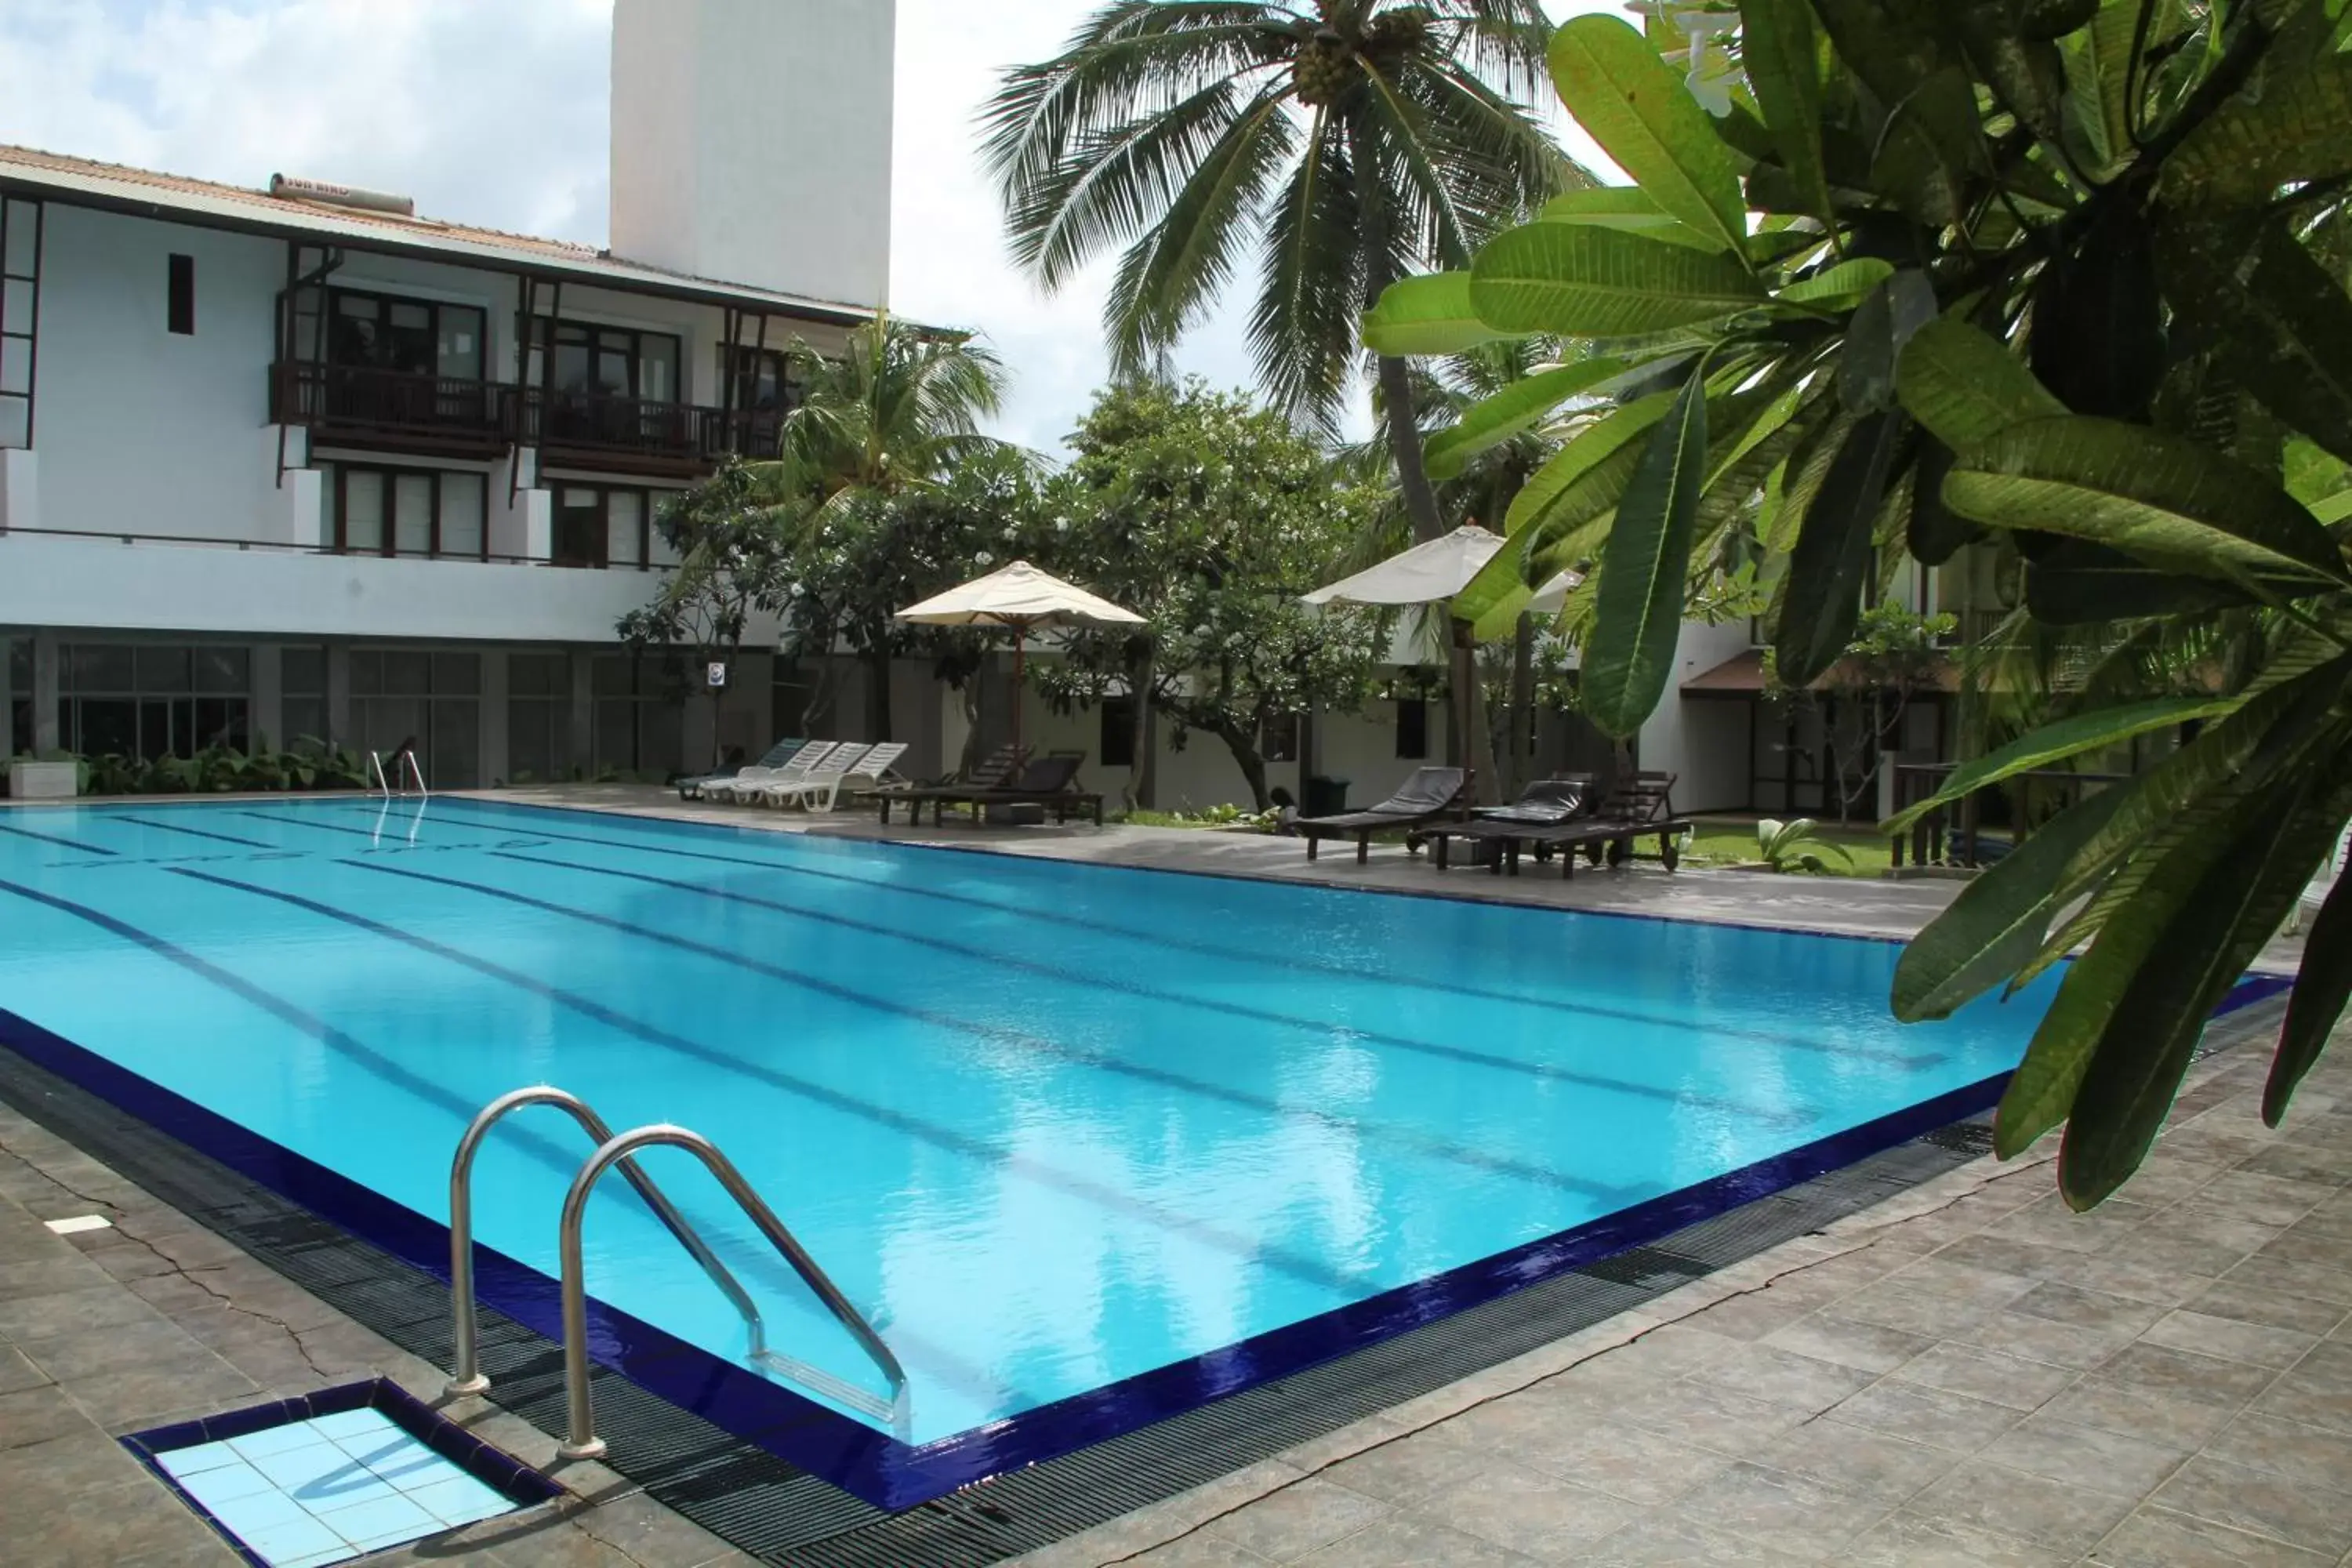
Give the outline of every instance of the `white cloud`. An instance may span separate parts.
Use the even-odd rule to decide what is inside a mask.
[[[249,185],[281,172],[404,192],[435,216],[599,244],[604,242],[610,0],[161,0],[149,4],[11,0],[0,13],[0,141]],[[1001,434],[1051,451],[1072,426],[1105,373],[1098,324],[1109,263],[1106,261],[1048,299],[1009,264],[994,194],[980,163],[977,116],[1006,66],[1050,57],[1094,0],[898,0],[892,306],[917,319],[979,329],[1005,358],[1013,381]],[[1231,385],[1252,379],[1244,333],[1250,291],[1245,276],[1177,356],[1179,367]],[[1555,0],[1554,13],[1605,8],[1601,0]]]

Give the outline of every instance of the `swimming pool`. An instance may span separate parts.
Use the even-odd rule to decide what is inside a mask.
[[[600,1188],[585,1226],[599,1359],[873,1501],[895,1507],[1198,1404],[1601,1256],[1989,1105],[2055,984],[1906,1029],[1885,1014],[1893,943],[1054,862],[442,798],[425,805],[318,798],[0,813],[0,1038],[432,1268],[451,1150],[473,1112],[505,1090],[544,1080],[581,1094],[615,1125],[682,1122],[722,1147],[887,1341],[909,1374],[904,1430],[749,1369],[734,1310],[620,1183]],[[551,1331],[558,1207],[587,1147],[568,1121],[527,1110],[492,1134],[475,1172],[484,1299]],[[851,1384],[876,1384],[865,1358],[698,1166],[658,1150],[646,1165],[761,1304],[775,1346]]]

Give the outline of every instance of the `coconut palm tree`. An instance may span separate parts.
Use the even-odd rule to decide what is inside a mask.
[[[782,424],[779,460],[751,468],[780,497],[800,500],[809,521],[818,524],[914,489],[940,485],[960,461],[1006,445],[979,433],[980,423],[998,411],[1005,380],[1000,360],[986,345],[887,319],[853,330],[841,354],[825,356],[801,342],[790,353],[791,374],[802,392]]]
[[[844,637],[868,666],[866,725],[877,740],[889,734],[889,663],[908,635],[888,619],[905,584],[873,563],[905,566],[913,557],[897,547],[907,499],[946,489],[961,468],[984,459],[1033,464],[1034,454],[980,433],[981,423],[999,409],[1005,374],[996,355],[982,344],[886,318],[851,331],[841,353],[827,355],[800,342],[788,352],[789,377],[799,395],[782,425],[777,458],[732,466],[680,496],[664,515],[682,556],[659,601],[645,614],[639,636],[667,641],[694,606],[718,605],[721,620],[739,628],[748,602],[774,610],[797,602],[817,646],[828,650]]]
[[[1107,331],[1117,369],[1149,369],[1212,305],[1253,248],[1262,274],[1249,333],[1262,385],[1286,409],[1333,428],[1357,363],[1358,319],[1391,281],[1419,271],[1463,266],[1483,237],[1566,184],[1588,183],[1514,97],[1540,80],[1550,27],[1534,0],[1110,0],[1082,25],[1057,58],[1011,71],[986,113],[987,158],[1002,189],[1015,258],[1050,290],[1107,250],[1123,252],[1107,307]],[[1435,538],[1444,528],[1423,466],[1413,398],[1402,359],[1377,361],[1387,437],[1415,538]]]

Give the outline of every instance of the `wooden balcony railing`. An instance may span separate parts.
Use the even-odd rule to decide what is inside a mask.
[[[700,405],[520,388],[510,390],[514,436],[519,444],[539,448],[543,461],[593,468],[643,473],[703,474],[730,452],[756,460],[776,456],[780,418],[767,411],[728,411]]]
[[[607,471],[687,476],[705,474],[730,452],[754,460],[773,458],[779,452],[782,416],[773,410],[725,410],[692,405],[553,391],[458,378],[303,362],[281,362],[271,367],[270,406],[272,423],[309,427],[320,444],[458,456],[491,457],[511,446],[536,447],[546,462]]]
[[[500,450],[510,442],[502,386],[481,380],[296,361],[278,363],[272,369],[270,404],[272,423],[307,426],[320,442],[424,452],[486,456]]]

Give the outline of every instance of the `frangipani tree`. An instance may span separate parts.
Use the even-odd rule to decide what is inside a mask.
[[[1712,115],[1663,56],[1684,33],[1583,16],[1558,30],[1549,64],[1569,110],[1636,184],[1570,195],[1481,248],[1470,267],[1392,286],[1364,322],[1379,353],[1453,353],[1493,338],[1540,334],[1584,342],[1593,355],[1467,411],[1451,449],[1508,438],[1573,394],[1606,393],[1614,404],[1528,479],[1504,521],[1513,542],[1464,602],[1488,630],[1563,566],[1596,567],[1582,664],[1586,711],[1611,732],[1632,734],[1664,697],[1690,586],[1740,530],[1765,552],[1772,646],[1782,679],[1802,685],[1824,672],[1852,640],[1874,562],[1895,548],[1934,565],[1981,537],[2021,556],[2027,611],[2048,625],[2111,624],[2114,641],[2234,617],[2258,650],[2196,691],[2087,706],[1960,769],[1944,796],[2195,720],[2197,738],[2130,784],[2091,795],[2036,832],[1910,945],[1895,982],[1897,1015],[1929,1018],[2042,972],[2084,943],[2001,1105],[1997,1146],[2011,1154],[2064,1122],[2060,1185],[2078,1207],[2109,1195],[2145,1157],[2212,1009],[2281,923],[2352,814],[2352,298],[2346,295],[2346,185],[2352,181],[2352,68],[2345,0],[1748,0],[1711,10],[1741,71],[1708,83]],[[2352,895],[2338,889],[2313,928],[2264,1104],[2275,1123],[2352,992]]]

